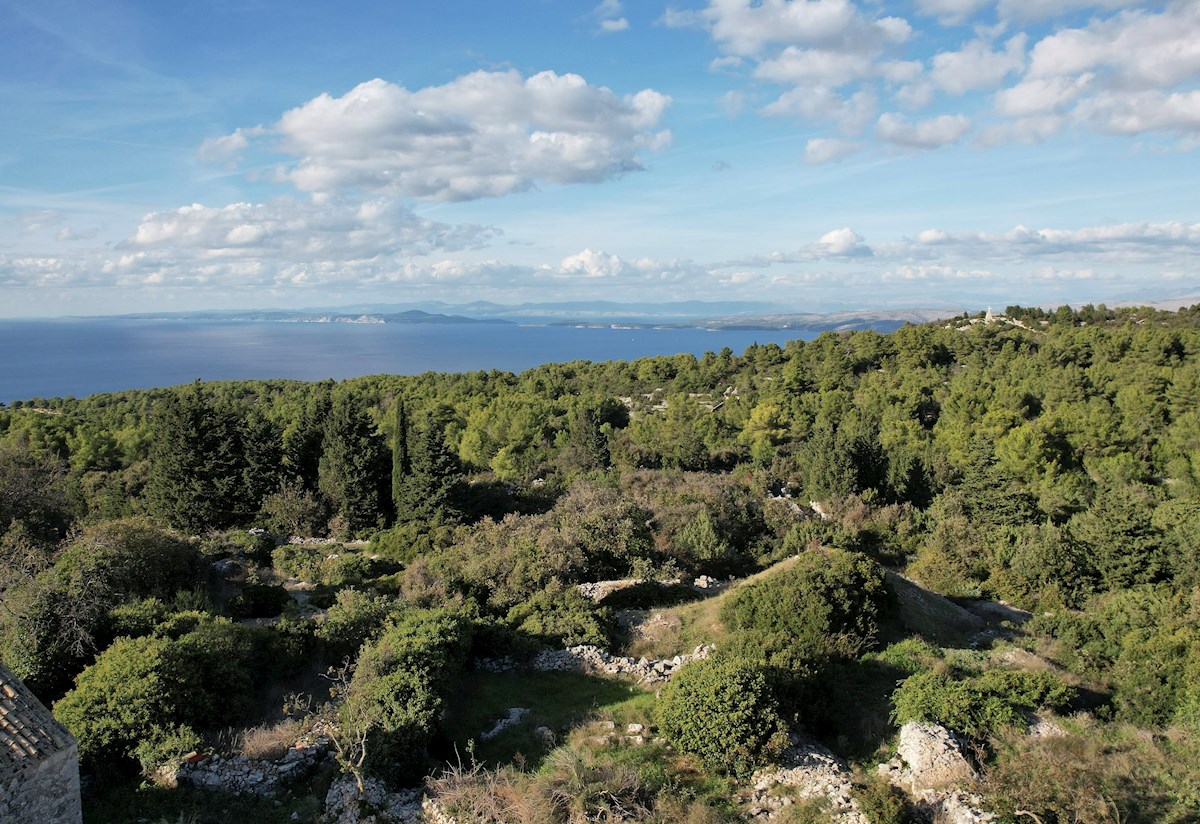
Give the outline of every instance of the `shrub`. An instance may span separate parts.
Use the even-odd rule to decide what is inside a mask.
[[[166,604],[158,598],[145,598],[128,601],[113,608],[108,615],[108,635],[113,638],[125,636],[134,637],[150,634],[156,625],[165,619],[168,613]]]
[[[77,676],[75,687],[54,705],[55,716],[77,737],[81,759],[90,765],[109,760],[121,761],[136,758],[146,764],[193,741],[191,730],[210,725],[217,719],[234,722],[249,705],[257,682],[257,663],[263,659],[269,633],[197,613],[176,615],[156,628],[156,635],[118,639]]]
[[[239,548],[253,562],[260,565],[270,563],[273,549],[274,551],[276,545],[272,536],[260,530],[251,531],[243,530],[231,530],[226,536],[229,543]]]
[[[128,758],[139,744],[155,740],[172,728],[176,712],[168,682],[171,675],[167,653],[170,641],[161,637],[119,638],[76,678],[76,686],[54,705],[54,714],[76,738],[81,760],[89,765],[100,760]]]
[[[943,656],[939,648],[920,638],[912,637],[892,644],[871,656],[881,663],[911,675],[932,668]]]
[[[746,661],[732,659],[720,660],[711,659],[692,662],[682,668],[663,691],[658,713],[660,729],[679,749],[696,754],[711,768],[738,776],[746,776],[756,767],[778,755],[786,743],[786,732],[774,698],[765,678],[756,665]]]
[[[352,766],[358,763],[367,771],[392,780],[414,779],[423,774],[426,747],[436,728],[442,705],[442,698],[462,670],[470,643],[469,625],[463,617],[445,610],[417,610],[405,613],[377,639],[363,646],[340,713],[339,745],[345,762]]]
[[[903,681],[893,695],[894,717],[898,724],[913,721],[931,721],[976,738],[982,738],[1021,721],[1023,712],[1040,708],[1059,709],[1067,705],[1074,697],[1074,690],[1049,673],[1035,673],[993,670],[976,679],[956,679],[947,673],[930,671],[913,675]]]
[[[730,629],[752,631],[766,635],[782,635],[807,648],[831,655],[856,656],[873,645],[878,629],[878,620],[887,605],[883,573],[879,566],[864,555],[836,550],[822,550],[802,553],[792,565],[761,580],[733,590],[721,609],[721,619]]]
[[[574,588],[553,581],[549,586],[508,611],[506,621],[517,632],[532,636],[543,643],[555,646],[571,646],[579,644],[589,644],[606,647],[610,644],[612,629],[612,616],[609,610],[597,607]]]
[[[325,619],[316,630],[316,635],[326,646],[331,658],[338,661],[347,656],[355,657],[360,647],[381,632],[388,617],[397,611],[398,605],[394,600],[353,589],[345,589],[338,592],[336,602],[329,608]]]

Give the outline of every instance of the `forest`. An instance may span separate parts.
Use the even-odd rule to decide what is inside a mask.
[[[514,822],[920,821],[938,817],[924,798],[890,784],[875,766],[894,757],[903,724],[924,721],[950,729],[971,767],[962,788],[993,821],[1053,823],[1200,821],[1200,305],[1172,313],[1143,308],[1010,308],[1001,317],[963,316],[891,332],[825,333],[810,341],[623,362],[551,363],[529,371],[363,377],[339,382],[225,381],[75,398],[33,398],[0,409],[0,657],[78,738],[88,822],[337,821],[327,799],[347,786],[360,815],[408,821],[384,800],[418,789],[427,820]],[[764,802],[761,777],[811,743],[845,768],[847,796],[833,801],[782,785]],[[236,762],[305,765],[271,794],[231,793],[180,779],[180,764]],[[645,678],[534,665],[586,644],[608,657],[668,665]],[[514,707],[526,715],[489,732]],[[321,750],[313,765],[292,753]]]

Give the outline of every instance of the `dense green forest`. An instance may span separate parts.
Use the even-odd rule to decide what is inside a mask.
[[[965,317],[881,334],[865,331],[704,355],[550,364],[529,371],[365,377],[341,382],[240,381],[14,403],[0,413],[0,656],[78,737],[84,771],[97,779],[84,813],[92,820],[122,820],[115,809],[205,821],[217,803],[201,793],[136,784],[190,751],[245,749],[247,734],[325,719],[338,762],[277,806],[246,806],[244,820],[316,820],[322,790],[339,770],[438,793],[462,821],[718,821],[736,818],[746,777],[787,748],[789,731],[804,730],[856,767],[856,802],[872,821],[916,821],[913,801],[881,784],[869,767],[887,756],[899,724],[916,718],[942,723],[973,744],[978,792],[1002,820],[1110,822],[1200,820],[1200,312],[1200,305],[1176,313],[1097,307],[1049,312],[1012,306],[998,320]],[[637,658],[675,656],[712,642],[713,655],[686,665],[660,694],[568,674],[487,674],[478,659],[528,660],[542,650],[586,643]],[[555,747],[519,730],[476,752],[466,692],[482,706],[532,706],[507,688],[559,695]],[[1004,602],[1022,617],[980,635],[932,613],[981,601]],[[596,719],[635,722],[662,735],[646,747],[594,744]],[[1029,712],[1053,713],[1066,732],[1048,740],[1024,735]],[[615,579],[644,582],[594,602],[576,585]],[[687,585],[700,576],[743,582],[712,598]],[[789,820],[824,820],[818,805],[795,803]],[[654,637],[629,628],[648,615],[668,628]],[[525,799],[517,806],[482,808],[481,797]]]

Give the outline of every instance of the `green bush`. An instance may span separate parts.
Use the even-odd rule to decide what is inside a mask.
[[[663,691],[658,710],[659,729],[680,749],[697,755],[712,769],[742,777],[746,776],[758,766],[776,757],[786,744],[786,731],[774,697],[766,679],[755,663],[735,659],[694,661],[682,668]]]
[[[413,610],[398,617],[378,639],[363,645],[341,714],[340,733],[343,751],[358,746],[365,747],[364,770],[393,781],[413,780],[424,774],[426,747],[436,728],[445,696],[461,672],[471,643],[470,626],[463,616],[446,610]]]
[[[911,675],[931,668],[943,657],[941,649],[920,638],[914,637],[891,644],[879,652],[871,654],[871,657],[881,663]]]
[[[934,671],[918,673],[904,680],[893,694],[894,716],[897,723],[912,721],[931,721],[976,738],[982,738],[1022,721],[1024,712],[1039,709],[1062,709],[1074,698],[1074,690],[1052,674],[1002,670],[992,670],[975,679],[956,679],[947,673]]]
[[[201,558],[192,544],[140,518],[96,523],[72,538],[52,567],[4,592],[4,610],[0,612],[0,656],[33,691],[44,696],[62,695],[73,678],[112,635],[108,628],[110,611],[123,602],[142,597],[168,599],[178,590],[192,587],[201,580]]]
[[[363,644],[383,631],[386,619],[398,610],[398,603],[392,599],[353,589],[343,589],[337,593],[336,602],[330,606],[324,620],[316,630],[316,636],[323,642],[332,660],[341,660],[344,656],[354,658]]]
[[[784,636],[805,647],[832,656],[857,656],[871,647],[878,632],[878,620],[885,610],[887,601],[883,572],[875,562],[863,555],[836,550],[802,552],[791,565],[759,581],[740,587],[732,592],[721,608],[720,619],[732,630]]]
[[[612,637],[613,621],[611,611],[598,607],[575,588],[554,581],[546,588],[509,610],[505,621],[516,631],[533,637],[543,643],[554,646],[570,646],[586,643],[608,648]]]
[[[54,714],[76,738],[81,761],[87,766],[106,760],[119,760],[131,757],[138,745],[155,740],[174,725],[178,709],[174,706],[173,681],[174,672],[167,651],[172,642],[166,638],[142,637],[118,639],[76,678],[76,686],[54,705]]]
[[[257,564],[269,564],[276,545],[272,536],[264,532],[252,532],[244,530],[232,530],[225,535],[229,543],[243,551],[250,560]]]
[[[249,707],[265,672],[261,662],[269,659],[270,632],[199,613],[174,615],[156,628],[156,635],[118,639],[79,674],[73,689],[54,705],[54,714],[78,738],[80,758],[90,766],[108,760],[119,762],[137,758],[145,763],[192,740],[190,730],[237,722]]]
[[[146,598],[128,601],[118,605],[108,612],[108,635],[113,638],[125,636],[134,637],[150,634],[156,625],[163,621],[168,615],[167,605],[159,598]]]

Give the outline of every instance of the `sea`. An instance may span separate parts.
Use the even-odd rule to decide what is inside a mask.
[[[194,381],[253,379],[339,380],[363,375],[492,370],[520,372],[548,362],[630,360],[647,356],[718,351],[725,347],[741,354],[748,346],[814,336],[794,330],[721,330],[517,325],[502,323],[455,324],[331,323],[168,319],[91,318],[42,320],[0,320],[0,403],[59,397],[84,397],[99,393],[177,385]]]

